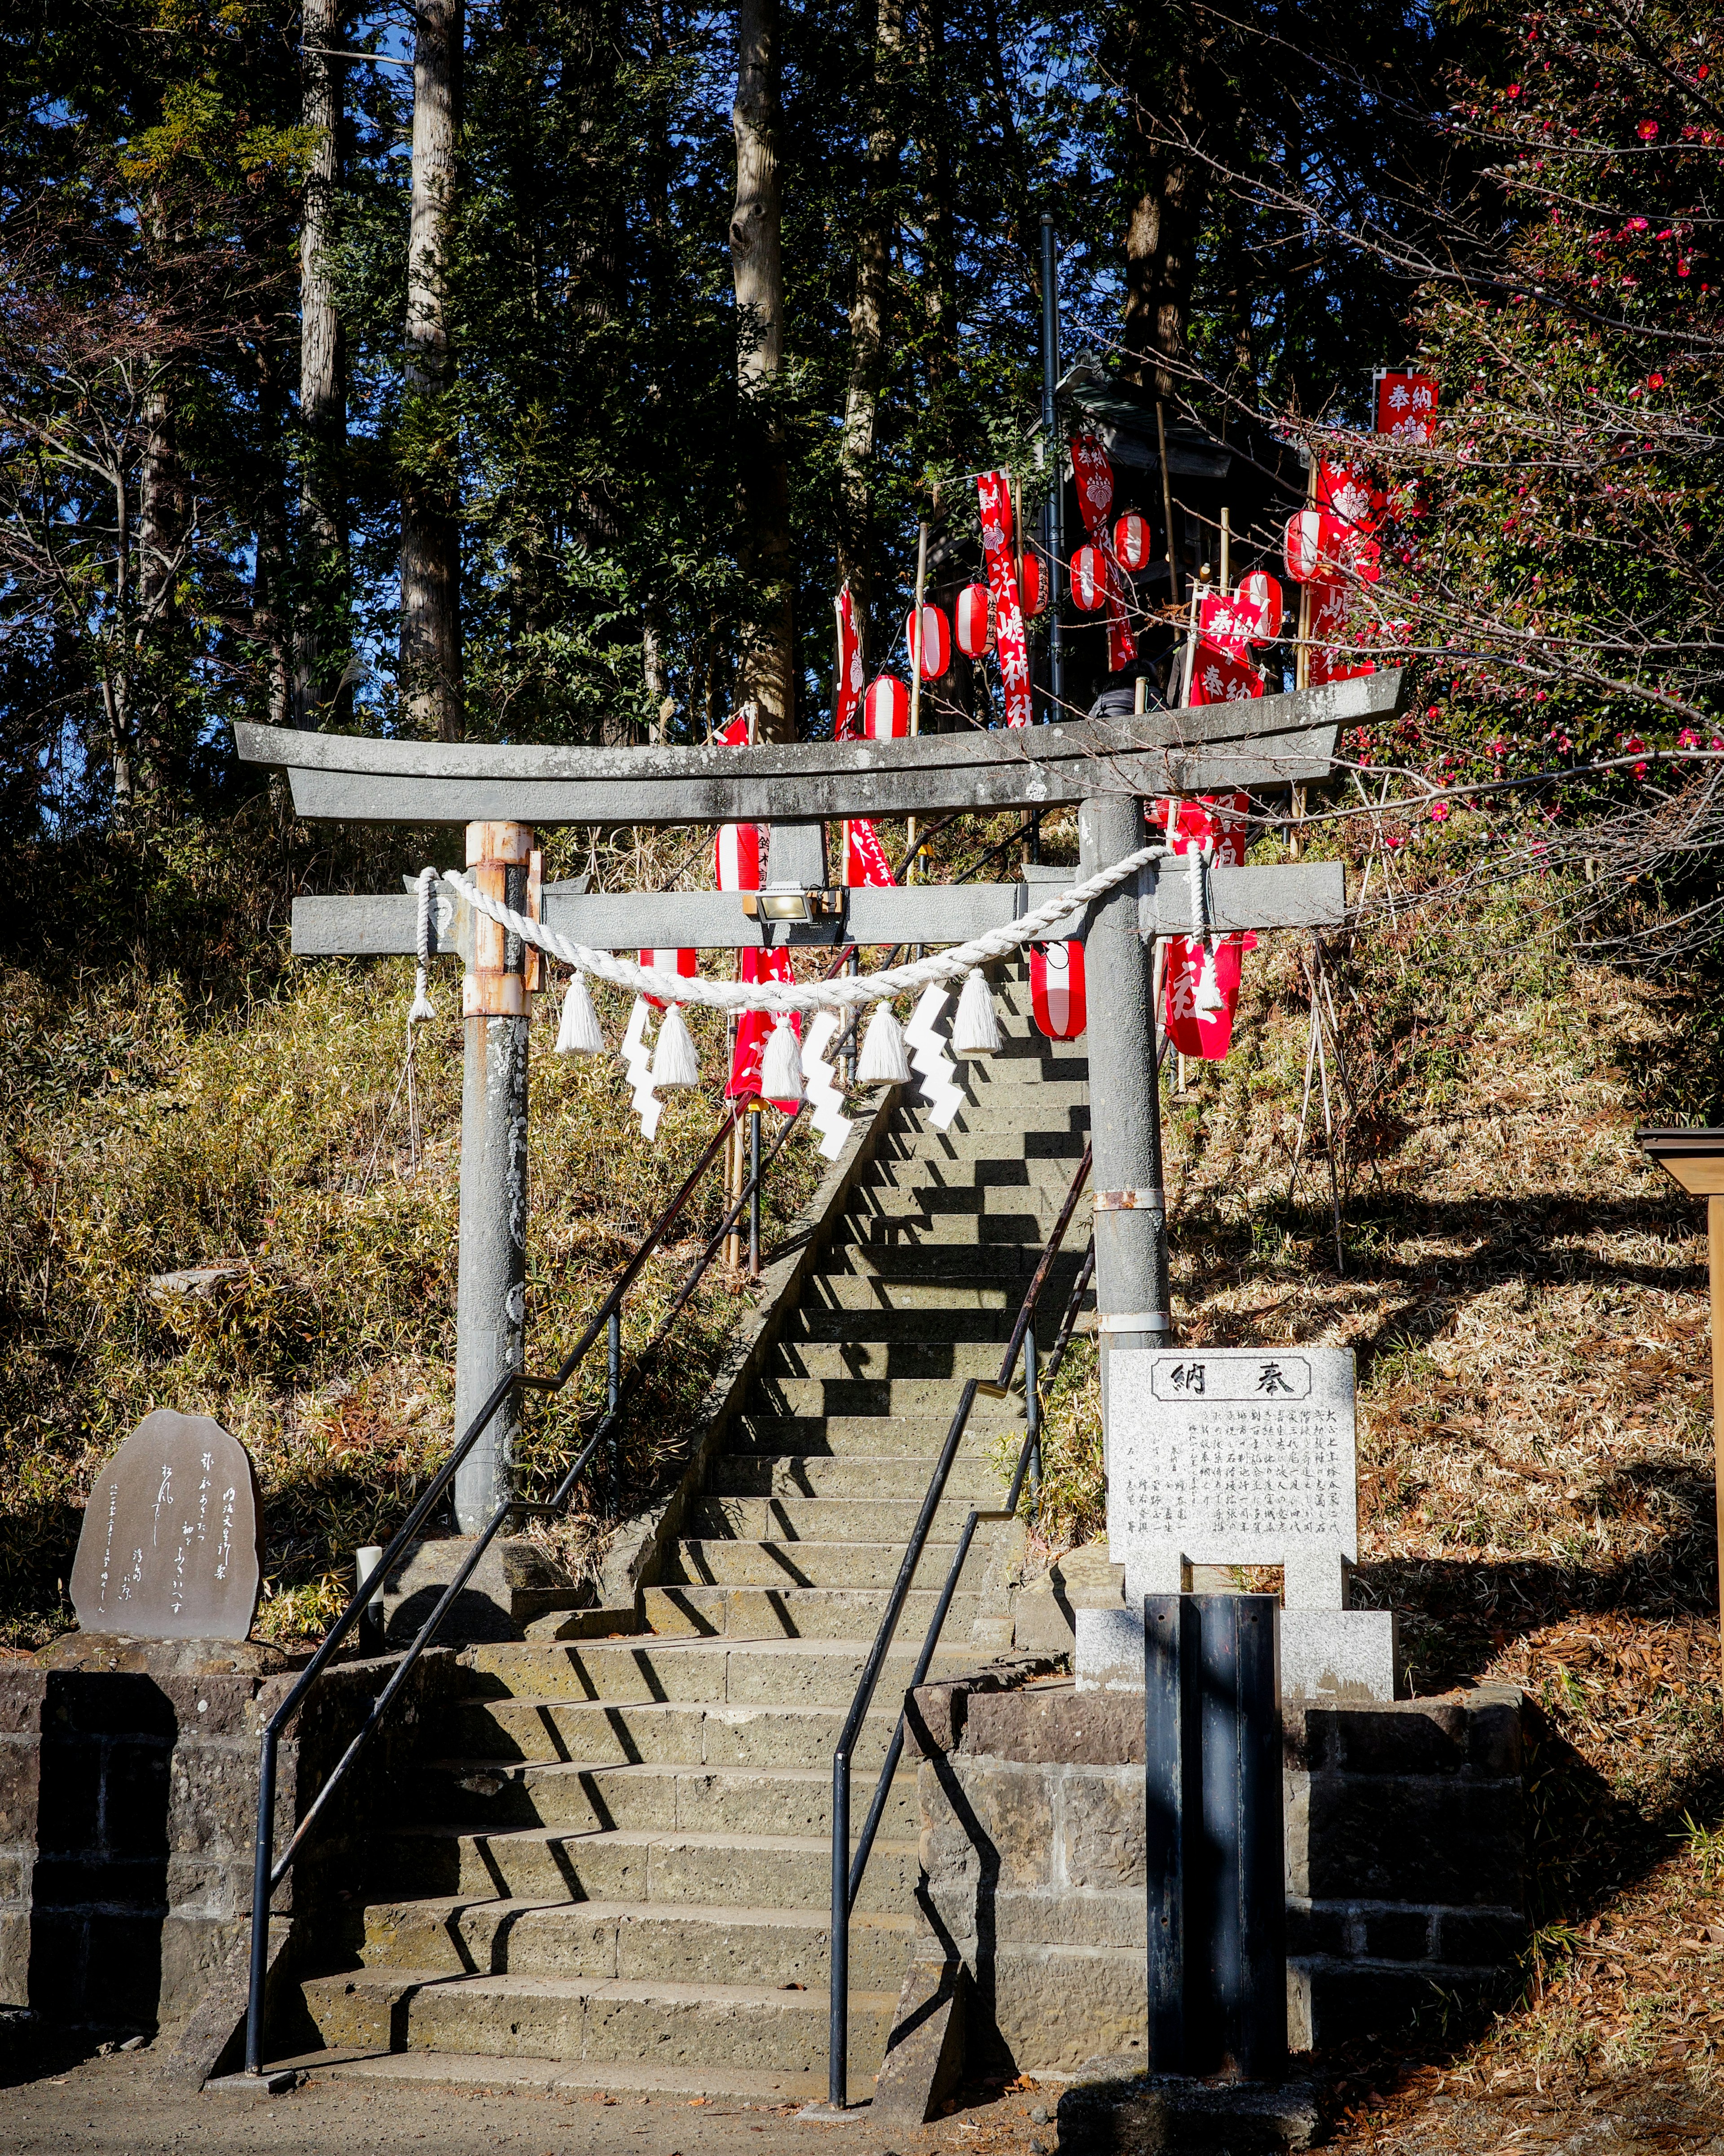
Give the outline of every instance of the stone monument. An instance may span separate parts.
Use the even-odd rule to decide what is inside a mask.
[[[1108,1537],[1113,1563],[1125,1565],[1126,1609],[1076,1612],[1078,1688],[1142,1690],[1143,1677],[1142,1597],[1192,1590],[1193,1567],[1276,1566],[1283,1570],[1282,1690],[1288,1697],[1388,1700],[1395,1697],[1396,1620],[1393,1613],[1348,1608],[1357,1542],[1354,1357],[1350,1350],[1306,1348],[1211,1350],[1116,1349],[1110,1367]]]
[[[87,1505],[69,1586],[82,1633],[148,1640],[247,1640],[255,1611],[261,1584],[260,1510],[253,1464],[244,1445],[209,1417],[158,1409],[148,1414],[120,1446],[95,1484]]]

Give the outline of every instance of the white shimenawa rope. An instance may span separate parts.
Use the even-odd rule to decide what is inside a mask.
[[[842,975],[808,985],[767,982],[738,983],[671,973],[574,942],[489,896],[459,871],[441,871],[441,880],[477,911],[571,967],[638,994],[731,1011],[763,1010],[775,1014],[855,1008],[917,992],[1010,954],[1041,937],[1067,916],[1101,897],[1150,863],[1170,857],[1172,849],[1164,844],[1143,847],[1044,904],[1017,921],[905,966],[871,974]]]

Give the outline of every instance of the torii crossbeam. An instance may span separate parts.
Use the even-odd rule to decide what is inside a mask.
[[[486,894],[526,913],[533,829],[547,825],[757,822],[771,825],[770,885],[821,895],[810,920],[775,922],[745,911],[740,893],[598,894],[548,888],[540,917],[566,937],[598,949],[795,944],[954,944],[1023,917],[1058,890],[1069,870],[1029,868],[1020,881],[908,889],[829,889],[823,837],[827,819],[1078,806],[1081,873],[1089,876],[1142,847],[1146,799],[1320,779],[1331,770],[1341,728],[1389,719],[1401,708],[1402,675],[1393,670],[1281,696],[1088,722],[902,739],[729,747],[620,749],[434,743],[235,725],[241,760],[286,770],[297,814],[311,819],[465,825],[467,866]],[[1165,880],[1151,869],[1058,931],[1085,944],[1099,1330],[1108,1346],[1166,1346],[1171,1340],[1155,1062],[1152,944],[1190,925],[1184,867]],[[465,1021],[455,1425],[464,1429],[505,1373],[525,1368],[528,981],[521,943],[463,906],[439,911],[434,948],[463,957]],[[1340,865],[1211,870],[1207,917],[1213,931],[1338,925],[1345,908]],[[403,893],[295,901],[292,947],[296,956],[407,954],[415,949],[417,900]],[[515,1427],[511,1407],[468,1456],[456,1484],[457,1526],[474,1532],[509,1496]]]

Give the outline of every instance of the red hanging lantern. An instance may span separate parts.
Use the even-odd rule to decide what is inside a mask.
[[[1287,520],[1284,534],[1284,563],[1290,579],[1299,583],[1309,583],[1320,573],[1321,564],[1321,513],[1312,509],[1297,512]]]
[[[691,978],[697,973],[697,951],[693,948],[652,948],[639,951],[639,963],[644,967]],[[660,998],[647,995],[644,998],[654,1009],[662,1010],[667,1006]]]
[[[906,633],[910,664],[913,669],[920,658],[922,680],[930,680],[942,677],[950,665],[951,645],[949,628],[943,611],[937,605],[926,604],[921,608],[921,634],[918,639],[915,609],[906,617]]]
[[[882,675],[869,685],[864,701],[864,732],[866,738],[879,740],[904,737],[909,731],[909,691],[906,684],[895,676]]]
[[[1054,1040],[1073,1040],[1084,1032],[1086,1021],[1084,948],[1080,942],[1055,942],[1030,947],[1029,971],[1033,1012],[1036,1025],[1044,1036]]]
[[[715,881],[719,891],[751,891],[761,888],[761,826],[752,823],[720,825],[715,842]]]
[[[1071,559],[1070,582],[1073,601],[1080,612],[1098,612],[1106,603],[1107,588],[1106,563],[1100,548],[1093,545],[1086,545],[1076,550]]]
[[[1250,640],[1259,642],[1272,641],[1280,635],[1282,619],[1282,594],[1280,583],[1265,571],[1254,571],[1243,578],[1238,589],[1237,613],[1249,624]]]
[[[1152,531],[1148,520],[1138,511],[1130,510],[1116,521],[1114,531],[1115,552],[1121,566],[1128,571],[1136,572],[1143,569],[1150,562],[1152,543]]]
[[[954,611],[957,644],[962,654],[972,660],[981,657],[988,650],[992,639],[988,590],[983,584],[971,584],[960,592]]]
[[[1042,561],[1035,552],[1030,552],[1024,556],[1020,583],[1020,610],[1026,618],[1040,613],[1044,599],[1044,579]]]

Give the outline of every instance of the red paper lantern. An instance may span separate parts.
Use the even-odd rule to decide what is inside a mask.
[[[1290,579],[1299,583],[1308,583],[1321,572],[1322,514],[1312,509],[1297,512],[1287,520],[1284,534],[1284,563]]]
[[[915,667],[920,656],[922,678],[927,681],[942,677],[950,665],[951,645],[949,628],[943,611],[937,605],[926,604],[921,608],[921,635],[918,640],[914,608],[906,620],[906,649],[911,668]]]
[[[715,843],[715,880],[719,891],[753,891],[761,888],[761,826],[752,823],[720,825]]]
[[[954,612],[957,643],[961,652],[969,659],[978,659],[988,650],[992,639],[989,593],[986,586],[972,583],[959,593]]]
[[[1250,640],[1257,642],[1272,641],[1280,635],[1282,619],[1282,594],[1280,583],[1265,570],[1252,572],[1242,579],[1238,590],[1237,608],[1239,616],[1249,621]]]
[[[1033,1013],[1037,1027],[1045,1037],[1055,1040],[1074,1040],[1084,1032],[1086,1021],[1084,948],[1079,942],[1055,942],[1030,947],[1029,968]]]
[[[1044,600],[1044,581],[1042,562],[1035,552],[1026,552],[1023,561],[1020,583],[1020,608],[1024,616],[1029,617],[1039,613]]]
[[[1100,549],[1093,545],[1085,545],[1073,554],[1070,569],[1070,582],[1073,601],[1080,612],[1100,611],[1106,604],[1107,590],[1106,560]]]
[[[909,691],[906,685],[895,676],[882,675],[870,684],[864,699],[864,734],[869,739],[890,739],[906,737],[909,728]]]
[[[1130,572],[1140,571],[1147,566],[1151,557],[1152,538],[1149,521],[1139,512],[1132,511],[1125,513],[1116,521],[1114,532],[1115,552],[1122,567]]]
[[[697,951],[693,948],[652,948],[639,951],[639,962],[641,966],[691,978],[697,973]],[[644,998],[654,1009],[664,1010],[665,1003],[657,997],[649,995]]]

